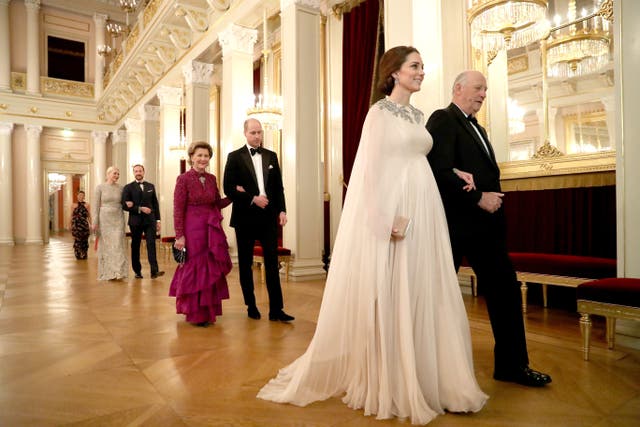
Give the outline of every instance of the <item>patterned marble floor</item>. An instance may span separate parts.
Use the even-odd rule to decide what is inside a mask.
[[[282,367],[304,351],[314,331],[323,288],[323,281],[284,283],[286,310],[298,318],[291,325],[247,318],[235,270],[230,275],[231,298],[224,303],[224,314],[215,325],[205,328],[192,327],[175,313],[175,301],[166,295],[175,266],[161,254],[165,276],[151,281],[146,265],[144,279],[115,282],[97,282],[95,253],[86,261],[75,261],[69,235],[55,235],[47,246],[0,247],[0,426],[383,426],[410,425],[406,420],[379,421],[345,407],[337,397],[303,408],[266,402],[255,398],[258,389]],[[614,352],[605,349],[603,323],[596,323],[591,362],[582,361],[577,314],[561,309],[545,309],[533,304],[527,317],[528,342],[533,366],[553,374],[553,384],[543,389],[530,389],[513,384],[495,382],[492,378],[492,339],[483,299],[465,296],[472,331],[477,378],[482,388],[492,397],[480,413],[469,415],[446,414],[431,422],[431,426],[640,426],[640,351],[620,346]],[[264,286],[258,286],[257,297],[264,315],[268,308]]]

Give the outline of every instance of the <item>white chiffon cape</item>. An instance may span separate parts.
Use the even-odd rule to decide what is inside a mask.
[[[401,106],[386,98],[371,107],[364,124],[335,243],[315,334],[305,353],[288,366],[259,391],[258,398],[304,406],[312,402],[338,395],[351,408],[364,410],[365,415],[375,414],[379,420],[394,417],[409,418],[413,424],[425,424],[445,410],[456,412],[479,411],[488,399],[477,384],[474,374],[469,326],[453,264],[445,216],[438,189],[426,157],[433,141],[426,130],[423,113],[410,106]],[[412,218],[408,234],[403,240],[390,240],[393,219],[396,214]]]

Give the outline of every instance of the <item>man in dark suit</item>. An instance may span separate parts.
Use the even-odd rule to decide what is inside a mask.
[[[256,305],[252,268],[254,247],[256,240],[262,245],[266,274],[266,283],[270,306],[269,319],[273,321],[291,321],[295,318],[283,312],[283,300],[279,274],[277,251],[278,243],[278,225],[284,226],[287,221],[284,193],[281,173],[276,153],[262,147],[263,132],[261,123],[255,119],[247,119],[244,124],[244,133],[247,144],[229,154],[225,168],[224,179],[224,192],[233,203],[230,225],[235,229],[238,252],[240,282],[249,318],[260,319],[261,315]]]
[[[133,166],[135,180],[125,186],[122,193],[122,208],[130,213],[128,221],[131,233],[131,262],[136,278],[143,278],[141,270],[140,250],[142,235],[145,235],[148,259],[151,269],[151,277],[156,278],[163,275],[164,271],[159,271],[156,255],[156,249],[155,245],[156,233],[160,231],[160,216],[159,205],[154,185],[144,181],[145,170],[143,165],[138,164]]]
[[[478,279],[479,285],[485,298],[495,340],[494,355],[494,379],[532,386],[543,386],[551,381],[551,377],[546,374],[530,369],[520,299],[520,293],[515,271],[509,258],[506,243],[506,219],[501,205],[503,196],[500,185],[500,171],[491,145],[484,129],[475,121],[475,115],[480,109],[486,96],[487,84],[484,75],[477,71],[465,71],[456,78],[453,88],[452,102],[447,108],[435,111],[429,119],[426,126],[435,141],[428,158],[439,187],[446,213],[456,270],[460,265],[463,257],[467,258]],[[462,190],[465,183],[455,174],[456,169],[472,173],[476,189],[471,191]]]

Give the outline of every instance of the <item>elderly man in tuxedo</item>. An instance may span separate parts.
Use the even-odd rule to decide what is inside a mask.
[[[248,316],[253,319],[260,319],[261,315],[256,304],[252,269],[254,242],[259,241],[263,250],[266,278],[266,284],[269,297],[269,320],[287,322],[295,319],[283,311],[283,300],[279,274],[279,268],[277,255],[278,237],[278,226],[284,226],[287,221],[284,193],[281,173],[276,153],[262,147],[263,131],[261,123],[255,119],[247,119],[244,124],[245,145],[229,154],[225,168],[223,185],[225,194],[233,203],[230,224],[235,230],[238,254],[240,281]]]
[[[125,186],[122,193],[122,205],[124,210],[129,212],[128,224],[131,232],[131,262],[136,278],[143,278],[141,269],[140,254],[141,241],[143,233],[146,241],[148,260],[150,265],[151,275],[153,279],[163,275],[164,271],[159,271],[155,247],[156,233],[160,231],[160,213],[158,200],[154,185],[144,180],[145,169],[143,165],[137,163],[133,168],[135,180]]]
[[[520,293],[515,271],[509,258],[506,242],[506,220],[502,206],[503,195],[500,185],[500,171],[490,142],[484,128],[477,123],[475,115],[481,108],[487,92],[487,84],[484,75],[477,71],[464,71],[455,80],[452,93],[452,102],[448,107],[435,111],[430,117],[426,126],[435,141],[428,158],[439,187],[447,217],[455,266],[459,267],[463,256],[467,259],[477,276],[480,288],[485,298],[495,340],[494,355],[494,379],[504,381],[510,381],[529,386],[544,386],[552,381],[549,375],[530,369],[523,320],[520,305]],[[463,190],[464,182],[455,174],[456,169],[472,173],[476,189],[468,192]]]

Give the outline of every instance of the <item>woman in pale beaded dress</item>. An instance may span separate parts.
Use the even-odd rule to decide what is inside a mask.
[[[410,104],[411,93],[419,91],[424,77],[423,63],[417,50],[409,46],[398,46],[387,51],[380,60],[378,88],[387,96],[372,106],[366,117],[338,229],[315,334],[305,353],[280,371],[258,394],[258,398],[301,406],[337,396],[350,407],[381,419],[406,418],[415,424],[425,424],[444,412],[476,412],[482,408],[488,398],[479,387],[474,374],[469,326],[454,267],[446,219],[438,188],[426,157],[434,142],[425,128],[425,118],[422,112]],[[395,218],[408,218],[412,223],[400,237]],[[472,175],[457,171],[466,184],[466,190],[474,187]]]
[[[117,183],[120,173],[118,167],[112,166],[107,169],[105,183],[100,184],[96,187],[92,215],[93,220],[92,229],[96,234],[98,249],[98,280],[119,280],[128,278],[128,263],[125,239],[125,220],[121,202],[121,198],[123,187]]]

